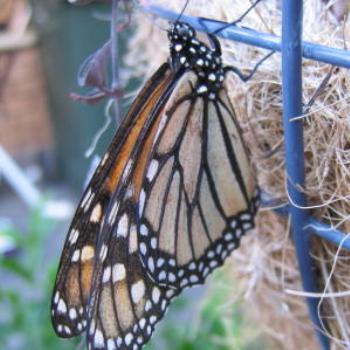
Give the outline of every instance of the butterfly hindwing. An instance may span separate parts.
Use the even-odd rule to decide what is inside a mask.
[[[214,269],[222,264],[231,251],[238,247],[240,238],[246,231],[254,227],[254,219],[258,204],[259,195],[249,160],[241,138],[240,131],[236,123],[234,112],[223,89],[213,102],[191,95],[174,109],[153,147],[143,188],[144,204],[141,209],[140,229],[140,251],[144,265],[154,280],[163,285],[180,288],[204,282],[205,277]],[[185,77],[192,85],[196,85],[195,78]]]
[[[148,341],[154,330],[155,325],[163,316],[171,299],[176,295],[175,290],[162,287],[156,284],[148,275],[142,266],[138,252],[138,243],[137,226],[135,220],[135,209],[132,203],[125,201],[123,205],[119,208],[112,236],[108,245],[102,247],[103,253],[100,258],[103,265],[98,283],[93,294],[88,332],[88,349],[131,349],[136,350],[141,348],[144,343]]]

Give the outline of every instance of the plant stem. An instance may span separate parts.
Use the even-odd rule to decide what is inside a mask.
[[[117,12],[119,0],[113,0],[112,4],[111,23],[110,31],[111,45],[111,63],[112,77],[111,86],[112,92],[119,88],[119,83],[118,60],[118,46],[117,23]],[[114,99],[114,104],[115,118],[116,124],[118,127],[120,120],[120,112],[119,99],[115,94]]]

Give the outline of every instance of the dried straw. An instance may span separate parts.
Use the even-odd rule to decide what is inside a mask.
[[[246,314],[254,320],[273,343],[272,349],[318,349],[307,314],[303,297],[292,291],[302,292],[293,244],[290,238],[288,219],[279,217],[268,209],[260,212],[257,222],[257,229],[243,238],[242,247],[231,257],[232,273],[236,277],[232,287],[232,295],[243,290]],[[324,90],[318,97],[307,115],[303,115],[306,171],[306,192],[314,216],[346,232],[350,232],[350,142],[349,103],[350,79],[347,69],[334,69]],[[281,115],[281,84],[279,67],[281,63],[279,54],[275,54],[259,68],[253,79],[244,84],[233,74],[227,81],[227,87],[234,105],[256,168],[258,180],[262,189],[272,197],[287,200]],[[332,349],[350,348],[350,291],[349,254],[318,238],[313,238],[312,243],[312,253],[319,289],[323,295],[319,310],[324,324],[324,331],[331,339]],[[144,13],[135,16],[135,33],[130,43],[128,61],[135,75],[149,76],[168,56],[166,33],[167,24]],[[348,23],[339,23],[329,9],[332,1],[326,6],[321,0],[306,0],[304,4],[304,40],[345,49],[350,30]],[[247,9],[251,2],[236,0],[218,0],[214,1],[190,0],[185,14],[209,17],[231,22]],[[280,1],[269,0],[261,2],[256,9],[244,19],[244,26],[279,35],[281,22]],[[242,44],[222,41],[224,60],[226,64],[238,67],[242,70],[249,70],[266,52]],[[303,68],[303,100],[307,103],[330,70],[330,66],[304,59]],[[152,0],[153,3],[178,11],[182,9],[185,1]]]

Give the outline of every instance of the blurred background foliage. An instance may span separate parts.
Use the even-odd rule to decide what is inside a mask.
[[[39,208],[30,214],[26,232],[18,232],[13,226],[3,223],[0,228],[0,237],[6,236],[11,238],[16,244],[16,250],[6,257],[0,257],[0,275],[2,279],[0,286],[0,340],[1,348],[11,350],[25,350],[29,349],[44,350],[61,350],[76,349],[84,339],[61,340],[56,336],[51,326],[49,310],[51,294],[58,262],[58,251],[51,255],[47,250],[48,241],[53,240],[57,242],[56,235],[57,225],[54,221],[46,219],[41,215],[42,210]],[[150,343],[145,346],[145,350],[162,350],[166,349],[177,350],[255,350],[262,349],[262,344],[257,330],[250,328],[239,307],[239,302],[231,303],[229,294],[231,289],[225,282],[225,267],[216,272],[206,287],[194,288],[175,300],[165,318],[156,331]]]

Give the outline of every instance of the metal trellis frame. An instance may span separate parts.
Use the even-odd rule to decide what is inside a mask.
[[[302,115],[302,57],[350,69],[350,55],[348,51],[302,41],[303,0],[283,0],[282,11],[282,38],[274,35],[259,32],[244,27],[230,26],[216,34],[227,39],[271,50],[282,52],[282,81],[284,137],[286,170],[288,175],[288,190],[290,197],[290,202],[288,206],[278,211],[282,214],[289,214],[291,219],[292,231],[304,291],[308,293],[316,292],[310,254],[310,234],[314,234],[325,239],[334,244],[350,251],[350,242],[344,233],[316,220],[304,208],[307,203],[307,197],[298,189],[303,187],[305,181],[304,166],[303,128],[301,120],[291,122],[290,119]],[[306,297],[310,318],[313,323],[316,335],[322,350],[329,350],[329,339],[323,334],[318,312],[318,298]],[[228,23],[183,15],[180,19],[192,25],[196,30],[207,32],[213,32]],[[179,14],[157,6],[149,6],[145,10],[168,20],[177,20]]]

